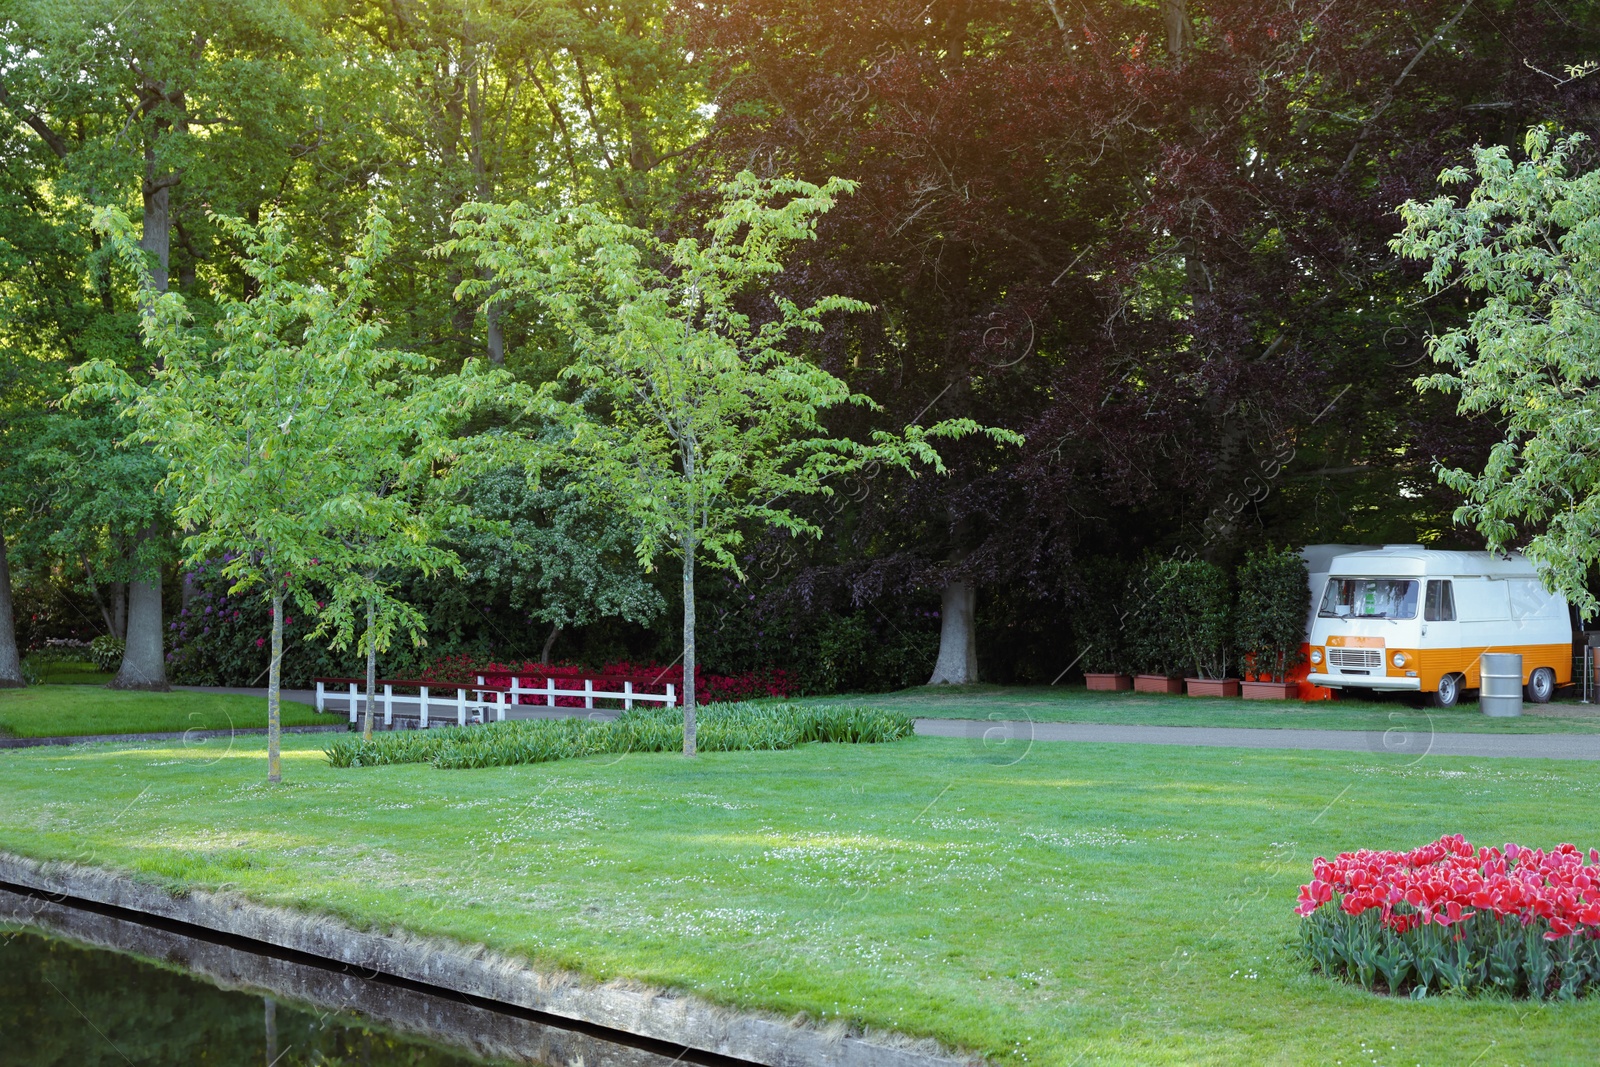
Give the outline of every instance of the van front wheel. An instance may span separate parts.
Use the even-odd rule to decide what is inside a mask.
[[[1532,671],[1524,691],[1525,700],[1529,703],[1538,704],[1548,703],[1552,699],[1556,686],[1554,670],[1548,667],[1539,667]]]
[[[1431,703],[1436,707],[1447,708],[1456,706],[1461,698],[1463,681],[1462,676],[1458,674],[1445,674],[1440,679],[1438,688],[1431,696]]]

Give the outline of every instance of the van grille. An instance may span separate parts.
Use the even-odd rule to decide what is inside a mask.
[[[1328,667],[1335,668],[1370,670],[1380,670],[1383,664],[1383,654],[1381,650],[1370,649],[1328,648],[1327,653]]]

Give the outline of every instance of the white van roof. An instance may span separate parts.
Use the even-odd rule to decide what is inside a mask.
[[[1330,563],[1338,557],[1355,553],[1376,550],[1383,546],[1368,544],[1313,544],[1304,546],[1299,550],[1299,554],[1304,561],[1311,576],[1325,576],[1329,571]],[[1313,590],[1320,594],[1321,589]]]
[[[1419,545],[1387,545],[1377,549],[1340,555],[1330,562],[1329,573],[1333,576],[1365,576],[1480,575],[1498,577],[1538,577],[1534,565],[1517,552],[1504,557],[1486,551],[1463,551],[1431,550]]]

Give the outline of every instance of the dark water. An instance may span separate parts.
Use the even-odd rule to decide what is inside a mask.
[[[437,991],[407,988],[307,962],[262,955],[243,949],[0,889],[0,1067],[144,1067],[148,1065],[216,1065],[220,1067],[316,1067],[336,1065],[405,1065],[409,1067],[463,1067],[467,1065],[546,1064],[556,1067],[670,1067],[672,1057],[553,1026]]]
[[[445,1051],[377,1028],[352,1015],[329,1012],[240,991],[228,991],[187,974],[103,949],[92,949],[38,933],[7,930],[0,934],[0,1062],[10,1067],[88,1067],[156,1064],[277,1065],[385,1064],[444,1067],[495,1062]]]

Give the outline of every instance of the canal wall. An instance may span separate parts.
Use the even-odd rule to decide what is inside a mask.
[[[696,997],[617,981],[597,983],[570,972],[542,969],[486,949],[406,933],[361,931],[335,918],[258,904],[234,894],[195,890],[178,893],[111,871],[61,862],[41,862],[0,851],[0,888],[50,898],[60,907],[98,906],[102,913],[125,920],[140,916],[193,929],[176,931],[192,940],[207,933],[230,940],[231,947],[272,955],[276,949],[370,978],[389,977],[416,987],[534,1013],[557,1024],[564,1019],[591,1033],[610,1032],[698,1051],[709,1056],[774,1067],[965,1067],[980,1061],[954,1055],[931,1042],[888,1033],[851,1031],[842,1025],[818,1026],[804,1019],[784,1019],[717,1006]],[[557,1062],[586,1062],[583,1055]],[[589,1052],[588,1064],[604,1059]]]

